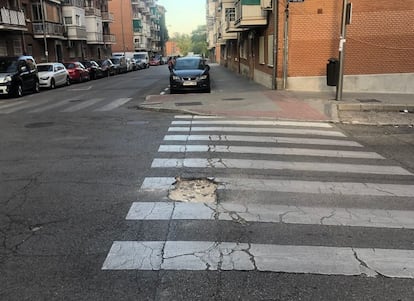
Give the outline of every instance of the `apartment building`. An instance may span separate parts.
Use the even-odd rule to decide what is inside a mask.
[[[343,1],[301,0],[207,0],[208,41],[210,49],[211,57],[230,69],[269,87],[280,89],[319,91],[336,89],[326,84],[326,72],[328,59],[339,57],[339,47],[343,45],[344,91],[358,91],[408,93],[414,93],[414,12],[414,1],[408,0],[395,2],[383,0],[372,1],[362,0],[352,2],[352,11],[350,22],[346,27],[346,40],[340,43],[341,28],[343,11]]]
[[[38,62],[53,61],[67,61],[81,59],[99,59],[111,54],[111,46],[115,41],[114,36],[110,34],[109,23],[113,22],[113,17],[108,11],[107,0],[0,0],[1,13],[0,24],[0,56],[15,56],[25,54],[33,55]]]
[[[165,22],[163,22],[165,15],[165,7],[156,4],[156,0],[118,0],[109,2],[109,10],[115,15],[115,20],[111,25],[111,31],[116,37],[116,42],[111,49],[116,52],[147,51],[153,53],[163,53],[164,44]]]

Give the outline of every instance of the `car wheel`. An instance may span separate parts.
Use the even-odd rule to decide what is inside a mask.
[[[52,77],[50,85],[50,89],[55,89],[56,88],[55,81]]]
[[[70,86],[71,83],[69,75],[66,79],[66,86]]]
[[[40,91],[40,86],[38,81],[36,81],[35,84],[34,89],[33,87],[33,91],[36,93],[39,93]]]
[[[18,84],[15,92],[15,96],[18,97],[22,97],[23,95],[23,89],[22,84]]]
[[[172,89],[170,89],[170,94],[176,94],[176,91]]]

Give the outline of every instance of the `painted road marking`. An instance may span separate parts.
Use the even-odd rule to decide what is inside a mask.
[[[121,106],[126,103],[130,101],[133,98],[119,98],[104,106],[100,108],[93,110],[96,111],[109,111]]]
[[[70,103],[71,100],[64,100],[59,102],[58,102],[50,104],[51,105],[44,106],[31,111],[28,113],[38,113],[42,112],[59,107],[67,104]]]
[[[35,101],[31,100],[33,101],[25,101],[25,103],[21,102],[19,103],[22,105],[18,106],[14,106],[0,111],[1,114],[7,114],[16,112],[22,110],[38,106],[40,106],[46,103],[50,102],[50,100]]]
[[[347,158],[379,159],[385,159],[384,157],[374,152],[349,151],[335,150],[308,149],[304,148],[260,147],[240,146],[218,145],[160,145],[158,152],[175,152],[179,153],[196,152],[223,153],[253,154],[280,155],[310,156],[328,157]]]
[[[291,273],[306,273],[330,275],[365,275],[372,277],[380,275],[388,277],[403,278],[414,278],[414,250],[337,247],[257,244],[230,242],[193,241],[116,241],[115,240],[101,269],[106,270],[188,270],[199,271],[208,270],[265,271]]]
[[[336,131],[319,130],[309,129],[303,129],[281,128],[261,128],[239,127],[171,127],[167,130],[170,132],[235,132],[258,133],[272,133],[285,134],[308,135],[326,136],[341,137],[346,137],[343,133]]]
[[[285,126],[308,127],[312,127],[333,128],[329,123],[311,122],[304,122],[282,121],[260,120],[192,120],[190,121],[172,121],[171,125],[195,125],[193,124],[202,125],[208,125],[212,124],[223,125],[244,125],[265,126]]]
[[[329,195],[348,195],[371,196],[406,197],[414,197],[414,185],[385,184],[379,183],[334,182],[309,181],[287,180],[276,180],[248,178],[237,178],[211,177],[218,185],[218,189],[227,190],[252,191],[263,191],[276,192],[299,193],[320,194]],[[146,177],[141,186],[141,190],[146,191],[163,191],[171,189],[176,181],[175,177]]]
[[[353,164],[330,163],[314,162],[301,162],[281,161],[259,160],[230,159],[220,158],[184,158],[186,159],[172,158],[167,159],[161,158],[157,158],[153,160],[151,167],[154,168],[204,168],[249,169],[272,170],[285,170],[306,171],[329,172],[346,173],[369,174],[400,175],[407,175],[412,176],[412,173],[398,166],[373,165]]]
[[[212,204],[177,202],[134,202],[129,211],[126,218],[128,220],[214,220],[245,222],[278,223],[291,224],[321,225],[338,226],[384,228],[414,229],[414,211],[347,208],[310,207],[267,204],[242,204],[228,203]]]
[[[86,100],[88,101],[83,101],[77,104],[66,109],[61,111],[62,112],[75,112],[93,105],[105,99],[101,98],[93,98],[95,99]]]
[[[166,135],[164,138],[165,141],[200,141],[223,142],[247,142],[264,143],[299,144],[322,145],[342,146],[357,147],[363,147],[362,145],[356,142],[352,141],[329,139],[303,138],[297,137],[293,138],[289,137],[263,136],[225,135]]]
[[[12,107],[18,106],[28,102],[27,100],[23,100],[25,101],[20,101],[8,103],[1,104],[0,106],[0,110]]]
[[[176,119],[221,119],[224,117],[220,116],[212,116],[194,115],[177,115],[173,117]]]

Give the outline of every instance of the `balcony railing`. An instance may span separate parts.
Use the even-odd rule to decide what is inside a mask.
[[[20,11],[12,10],[2,7],[0,10],[0,28],[11,29],[26,31],[27,30],[26,25],[25,19],[24,12]]]
[[[46,35],[47,37],[51,37],[64,38],[65,29],[65,25],[59,24],[49,22],[45,22],[45,31],[42,22],[34,22],[32,23],[33,27],[33,31],[35,38],[42,38]]]
[[[66,25],[67,33],[67,38],[71,40],[87,40],[87,36],[86,27],[84,26],[70,25]]]
[[[62,5],[65,6],[73,6],[77,7],[84,8],[84,0],[62,0]]]
[[[107,23],[112,23],[114,20],[114,15],[112,13],[106,12],[101,12],[102,16],[102,22]]]
[[[87,43],[90,44],[103,44],[104,42],[104,40],[102,32],[87,32]]]
[[[267,12],[262,9],[260,0],[254,1],[258,4],[253,4],[245,5],[243,0],[235,0],[235,27],[242,28],[240,27],[248,28],[252,27],[257,26],[267,25]]]
[[[116,42],[116,40],[115,35],[111,34],[104,34],[103,36],[103,40],[104,44],[115,44]]]
[[[88,16],[100,16],[102,15],[100,9],[99,9],[92,7],[85,7],[85,15]]]

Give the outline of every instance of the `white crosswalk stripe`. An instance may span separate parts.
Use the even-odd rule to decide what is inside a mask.
[[[82,110],[85,110],[97,112],[108,112],[120,107],[133,99],[131,98],[119,98],[115,99],[97,98],[87,100],[77,99],[65,99],[57,101],[52,99],[42,100],[27,100],[11,102],[5,102],[0,104],[0,114],[25,113],[36,114],[59,109],[61,109],[55,113],[71,113],[78,112]],[[97,108],[95,106],[100,103],[107,103]]]
[[[267,228],[302,226],[323,227],[347,227],[348,231],[359,233],[363,229],[374,231],[393,230],[395,235],[414,229],[414,208],[410,205],[414,196],[413,173],[379,154],[365,149],[360,143],[348,139],[342,132],[335,130],[331,124],[311,123],[301,123],[286,121],[236,120],[219,117],[178,115],[172,123],[151,165],[152,176],[145,177],[139,192],[145,198],[133,202],[125,217],[129,222],[172,221],[176,223],[233,223],[237,225],[255,225],[260,228],[265,224]],[[299,241],[295,244],[276,244],[254,241],[240,241],[240,236],[235,237],[233,241],[211,240],[211,236],[203,240],[203,232],[197,232],[198,240],[169,240],[163,237],[159,240],[114,241],[102,268],[104,270],[125,270],[260,271],[309,274],[404,278],[414,278],[414,248],[391,248],[386,244],[382,247],[361,247],[357,245],[325,245],[316,241],[314,245],[305,245]],[[182,174],[189,174],[188,180],[202,178],[214,183],[218,199],[215,203],[194,202],[190,196],[181,202],[170,199],[169,193],[178,189]],[[380,200],[382,205],[377,208],[374,200]],[[320,138],[303,136],[325,136]],[[281,134],[276,137],[268,134]],[[170,132],[187,132],[175,134]]]

